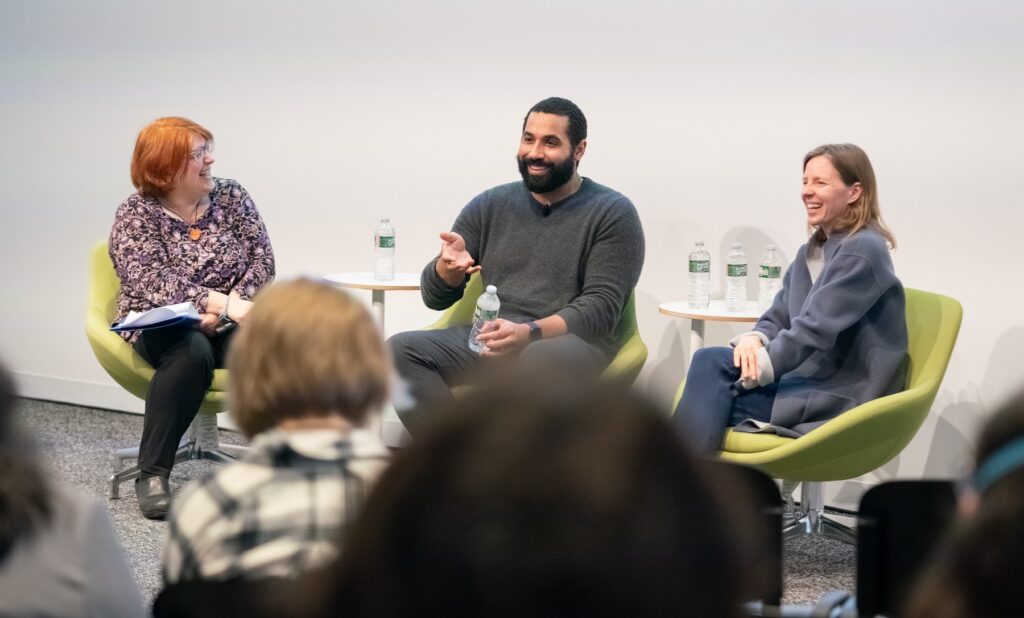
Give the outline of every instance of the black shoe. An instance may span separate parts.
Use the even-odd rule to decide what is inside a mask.
[[[164,520],[169,509],[171,498],[168,479],[162,476],[156,475],[138,478],[135,483],[138,505],[145,518]]]

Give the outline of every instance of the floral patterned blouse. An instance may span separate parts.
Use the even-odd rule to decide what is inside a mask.
[[[109,251],[121,284],[117,305],[119,321],[131,311],[144,311],[160,306],[192,301],[201,314],[205,311],[209,290],[225,293],[236,291],[243,299],[251,300],[258,290],[269,283],[275,275],[275,261],[266,228],[248,192],[235,180],[215,178],[209,207],[196,223],[201,233],[199,240],[191,240],[187,223],[167,213],[155,198],[133,194],[118,207],[109,240]],[[131,343],[139,337],[139,331],[121,333]]]

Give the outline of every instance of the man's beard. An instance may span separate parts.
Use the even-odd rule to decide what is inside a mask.
[[[543,160],[517,157],[519,170],[524,183],[531,192],[539,194],[544,194],[559,188],[567,183],[572,177],[575,171],[575,160],[571,155],[561,164],[548,164],[548,169],[543,175],[531,175],[528,168],[530,164],[535,162],[543,164]]]

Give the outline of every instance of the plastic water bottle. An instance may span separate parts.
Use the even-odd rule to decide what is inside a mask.
[[[727,267],[726,278],[727,282],[725,302],[727,312],[741,312],[747,309],[747,266],[746,257],[741,243],[732,243],[727,259]]]
[[[389,218],[382,218],[375,232],[375,260],[374,279],[385,281],[393,280],[395,273],[394,259],[395,247],[395,232],[389,221]]]
[[[710,253],[705,249],[703,241],[696,241],[693,251],[689,255],[689,277],[688,304],[691,309],[705,309],[709,306],[710,296]]]
[[[476,353],[479,354],[487,350],[487,346],[483,343],[477,341],[476,338],[485,322],[492,321],[498,317],[500,303],[497,293],[497,288],[493,285],[488,285],[484,293],[479,297],[474,314],[473,322],[468,341],[469,348]]]
[[[781,286],[781,262],[777,255],[777,249],[775,245],[768,245],[760,261],[758,280],[759,284],[758,307],[761,311],[766,311],[772,304]]]

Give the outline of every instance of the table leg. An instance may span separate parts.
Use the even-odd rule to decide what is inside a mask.
[[[691,322],[690,345],[690,357],[689,359],[692,363],[692,358],[696,351],[702,348],[704,344],[705,330],[705,321],[701,319],[692,319]]]
[[[377,320],[382,335],[386,337],[384,317],[385,307],[385,290],[372,290],[372,305],[373,313]]]

